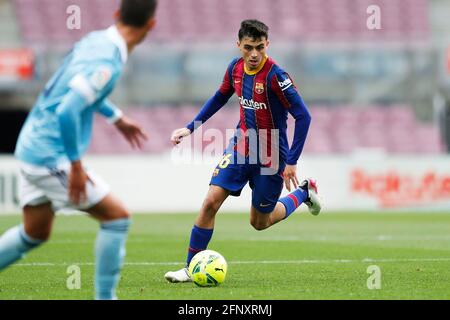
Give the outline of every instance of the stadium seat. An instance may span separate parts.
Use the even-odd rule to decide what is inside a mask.
[[[427,0],[399,0],[393,1],[381,0],[375,1],[383,8],[383,28],[375,33],[366,27],[367,8],[374,1],[366,0],[353,1],[349,0],[334,1],[330,0],[289,0],[281,2],[268,0],[246,0],[244,6],[252,9],[252,16],[262,20],[271,26],[272,37],[278,41],[284,39],[305,41],[327,39],[327,41],[365,41],[370,40],[393,41],[420,41],[429,38]],[[105,0],[14,0],[16,10],[24,39],[31,44],[68,43],[78,39],[84,34],[95,29],[103,28],[113,23],[113,13],[117,5],[117,1]],[[241,2],[233,0],[165,0],[160,2],[158,12],[158,24],[151,39],[182,42],[187,41],[207,41],[221,39],[235,39],[237,28],[241,20],[248,18]],[[66,8],[70,5],[78,5],[82,10],[83,17],[81,30],[70,30],[60,27],[66,25]]]

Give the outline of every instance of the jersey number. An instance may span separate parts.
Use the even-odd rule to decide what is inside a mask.
[[[227,168],[230,163],[231,163],[231,159],[230,159],[232,155],[233,154],[228,154],[224,156],[219,164],[219,167],[223,169]]]

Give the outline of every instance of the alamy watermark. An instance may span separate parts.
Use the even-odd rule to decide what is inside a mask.
[[[369,267],[368,265],[366,272],[370,275],[367,280],[367,288],[370,290],[381,289],[381,270],[379,266],[375,265],[370,265]]]
[[[377,5],[371,5],[367,7],[366,13],[369,15],[366,21],[366,23],[367,29],[372,30],[378,30],[382,29],[381,22],[381,8]]]
[[[66,7],[66,13],[68,16],[66,20],[66,26],[68,30],[81,30],[81,8],[77,5],[73,4]],[[367,29],[372,30],[381,30],[381,10],[380,6],[372,4],[367,7],[366,12],[369,15],[366,20],[366,25]]]
[[[66,26],[68,30],[80,30],[81,28],[81,8],[77,5],[71,5],[66,8],[66,13],[68,16],[66,20]]]
[[[66,269],[66,273],[69,275],[66,281],[66,285],[67,289],[72,290],[77,290],[81,289],[81,270],[79,266],[74,264],[75,265],[71,265]]]
[[[219,163],[218,169],[223,169],[227,167],[231,164],[257,164],[261,166],[261,175],[272,175],[278,173],[280,162],[280,134],[279,129],[227,129],[223,132],[217,129],[211,129],[203,130],[200,122],[193,123],[197,129],[177,147],[172,149],[171,156],[173,164],[211,164],[212,161],[217,162],[217,157],[223,156]]]

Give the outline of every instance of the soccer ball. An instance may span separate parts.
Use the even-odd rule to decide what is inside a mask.
[[[203,250],[205,251],[198,252],[192,259],[189,265],[189,271],[191,278],[195,284],[201,287],[209,287],[216,286],[224,282],[226,276],[227,270],[227,263],[223,256],[217,252],[212,250]]]

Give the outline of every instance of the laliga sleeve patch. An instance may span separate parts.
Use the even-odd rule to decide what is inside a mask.
[[[86,79],[82,74],[79,74],[72,78],[72,79],[69,83],[69,88],[70,88],[85,98],[88,103],[93,103],[95,100],[95,96],[96,96],[95,92],[92,87]]]
[[[94,72],[90,78],[90,82],[93,87],[97,92],[103,90],[107,84],[108,84],[112,77],[112,71],[110,67],[106,66],[101,66],[96,70]]]
[[[288,77],[285,78],[284,77],[282,81],[278,81],[278,83],[282,91],[284,91],[293,85],[292,80]]]

